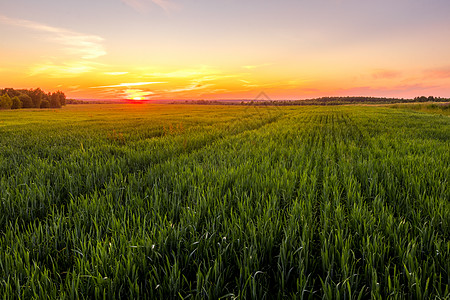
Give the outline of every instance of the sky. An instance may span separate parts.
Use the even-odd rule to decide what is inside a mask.
[[[253,99],[263,91],[272,99],[305,99],[326,96],[367,96],[409,98],[423,95],[427,96],[450,97],[450,0],[183,0],[0,0],[0,88],[40,88],[46,91],[62,90],[71,99]]]

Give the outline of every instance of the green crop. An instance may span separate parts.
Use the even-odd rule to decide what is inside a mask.
[[[445,299],[450,297],[450,121],[448,117],[382,107],[345,106],[321,107],[276,107],[124,104],[67,106],[58,111],[26,110],[0,112],[0,293],[4,299],[98,299],[137,298],[160,299],[279,299],[283,298],[316,299]]]

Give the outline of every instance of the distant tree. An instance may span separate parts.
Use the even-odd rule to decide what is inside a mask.
[[[421,97],[416,97],[414,100],[417,102],[425,102],[429,99],[425,96],[419,96]]]
[[[8,94],[10,98],[11,98],[18,95],[19,94],[18,91],[17,91],[12,88],[5,88],[4,90],[6,94]]]
[[[82,101],[84,100],[70,99],[66,99],[66,104],[86,104],[90,102]]]
[[[50,108],[50,102],[47,100],[42,100],[40,104],[40,108]]]
[[[16,96],[11,99],[12,101],[11,109],[18,109],[22,108],[22,103],[18,96]]]
[[[7,93],[0,97],[0,109],[10,109],[12,105],[12,100]]]
[[[436,99],[432,96],[429,96],[428,99],[428,101],[432,102],[433,101]]]
[[[29,95],[25,94],[21,94],[18,96],[22,103],[22,108],[33,108],[34,106],[32,99]]]
[[[42,100],[44,93],[40,88],[36,88],[35,90],[31,90],[29,95],[32,99],[33,104],[35,108],[40,108]]]
[[[65,106],[66,104],[66,95],[61,91],[59,91],[55,92],[59,95],[59,99],[61,106]]]
[[[60,94],[58,93],[52,93],[49,98],[50,106],[52,108],[59,108],[61,107]]]

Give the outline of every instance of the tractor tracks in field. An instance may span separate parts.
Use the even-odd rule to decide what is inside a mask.
[[[31,223],[44,218],[51,214],[51,207],[65,207],[73,199],[90,197],[95,194],[102,194],[108,190],[108,186],[114,183],[117,178],[122,178],[121,186],[128,185],[128,177],[157,169],[163,170],[165,164],[186,155],[190,155],[208,147],[244,134],[248,132],[255,131],[278,121],[283,115],[279,115],[268,118],[258,116],[258,121],[252,121],[249,114],[249,123],[245,124],[242,120],[236,120],[237,125],[232,124],[221,126],[205,134],[201,133],[200,139],[196,134],[190,136],[174,135],[167,143],[172,144],[167,147],[160,144],[158,155],[149,155],[149,150],[144,149],[140,150],[136,149],[125,151],[118,156],[112,154],[111,158],[106,157],[103,161],[94,155],[90,156],[84,153],[79,156],[72,154],[72,158],[78,161],[79,166],[83,166],[83,160],[90,160],[90,166],[97,166],[97,173],[92,174],[92,168],[70,169],[70,161],[62,161],[52,162],[45,168],[49,175],[39,174],[45,178],[44,189],[51,188],[55,198],[47,200],[48,208],[42,207],[43,203],[39,206],[39,212],[34,213],[29,210],[30,218],[23,219],[20,227],[25,228]],[[79,185],[75,191],[71,190],[70,183],[74,175],[84,174],[86,172],[90,172],[80,177],[82,181],[91,178],[92,182],[83,184],[78,182],[73,183]],[[7,213],[2,219],[0,226],[0,232],[3,232],[7,224],[11,224],[18,220],[16,216],[7,217]],[[38,186],[40,181],[31,178],[32,186]],[[26,187],[28,183],[21,183],[22,188]],[[148,181],[147,186],[152,186],[154,183]],[[97,159],[101,160],[99,162],[91,161]],[[48,212],[42,214],[43,210]],[[109,166],[108,170],[105,166]]]

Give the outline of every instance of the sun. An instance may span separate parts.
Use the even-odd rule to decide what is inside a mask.
[[[140,97],[134,97],[131,99],[138,101],[142,100],[144,98]]]

